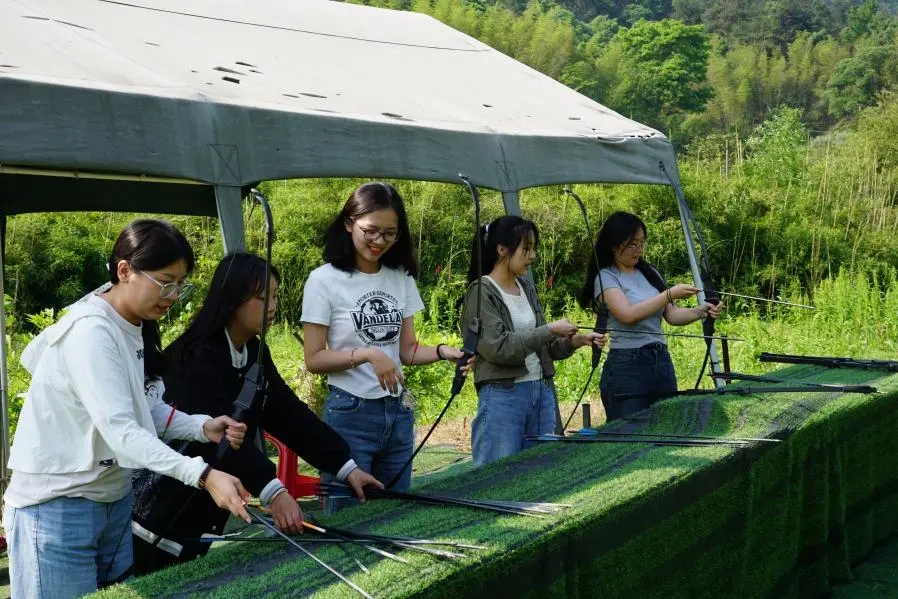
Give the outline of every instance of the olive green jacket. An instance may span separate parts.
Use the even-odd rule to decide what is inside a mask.
[[[477,348],[477,356],[474,369],[474,381],[477,388],[487,383],[509,383],[527,374],[525,362],[527,354],[538,353],[544,377],[553,377],[555,372],[553,360],[564,359],[573,354],[574,348],[569,338],[553,336],[547,324],[533,284],[527,278],[518,278],[536,318],[536,328],[525,331],[515,331],[510,313],[500,293],[493,283],[485,278],[480,286],[476,281],[470,284],[465,296],[461,319],[462,337],[477,316],[477,290],[481,288],[481,333]]]

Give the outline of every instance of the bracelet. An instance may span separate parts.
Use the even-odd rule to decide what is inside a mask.
[[[441,351],[440,351],[442,347],[446,345],[446,344],[441,343],[437,345],[436,349],[436,353],[439,359],[442,360],[446,360],[446,358],[442,355]]]
[[[208,464],[201,474],[198,481],[198,489],[205,489],[207,479],[212,470],[212,466]]]
[[[350,363],[350,369],[355,369],[356,365],[354,361],[354,355],[355,351],[359,348],[353,348],[350,353],[349,361]]]
[[[274,501],[281,495],[288,492],[288,490],[286,487],[282,487],[276,491],[269,500],[268,502],[268,506],[269,506],[273,505]]]
[[[671,294],[670,288],[668,288],[667,291],[667,295],[668,301],[669,303],[673,303],[673,300]]]

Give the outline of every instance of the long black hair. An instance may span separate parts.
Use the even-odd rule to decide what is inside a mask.
[[[535,247],[539,242],[539,235],[537,227],[533,221],[514,215],[507,215],[495,219],[489,224],[482,227],[473,241],[471,254],[472,258],[469,268],[467,279],[469,283],[477,279],[479,273],[488,274],[492,271],[499,259],[498,248],[500,244],[506,247],[513,254],[524,240],[532,238]],[[477,244],[480,244],[481,268],[479,269],[474,258],[477,254]]]
[[[169,222],[152,219],[139,219],[131,222],[120,234],[112,250],[108,263],[110,282],[114,285],[118,283],[117,263],[123,259],[128,262],[132,268],[143,271],[155,271],[166,267],[181,259],[186,262],[188,273],[193,271],[195,263],[193,250],[183,234]],[[154,320],[142,320],[142,334],[144,346],[144,377],[151,378],[161,376],[165,370],[165,363],[161,349],[161,341],[158,322]]]
[[[247,252],[234,252],[224,257],[215,269],[205,301],[187,328],[164,352],[170,363],[183,365],[189,362],[193,352],[199,345],[221,334],[237,310],[244,302],[253,297],[261,297],[264,291],[267,263],[263,258]],[[270,274],[280,283],[279,271],[272,265]]]
[[[350,273],[355,269],[355,250],[351,233],[346,230],[346,225],[363,215],[384,209],[392,209],[397,213],[399,234],[395,242],[381,258],[379,263],[392,268],[404,268],[411,276],[416,277],[418,273],[418,264],[415,258],[407,216],[403,200],[398,191],[391,184],[380,182],[372,182],[361,185],[352,192],[340,212],[325,232],[323,260],[338,269]]]
[[[645,223],[636,215],[621,210],[612,214],[607,218],[598,234],[595,244],[595,252],[590,254],[585,282],[578,295],[577,300],[581,307],[589,309],[594,308],[596,291],[595,280],[600,270],[614,265],[614,248],[631,241],[639,229],[647,238],[647,231]],[[644,275],[651,285],[661,292],[667,290],[667,285],[657,270],[640,257],[635,268]],[[595,263],[598,256],[599,264]]]

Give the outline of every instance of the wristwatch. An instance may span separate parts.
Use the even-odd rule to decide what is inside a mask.
[[[199,477],[198,486],[199,489],[204,489],[206,485],[207,478],[212,470],[212,466],[208,465],[206,467]]]

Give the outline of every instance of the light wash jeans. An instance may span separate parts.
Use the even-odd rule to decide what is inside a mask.
[[[385,485],[389,483],[411,457],[414,447],[414,411],[403,405],[401,399],[390,396],[372,399],[360,398],[332,385],[325,401],[323,421],[332,427],[349,444],[351,456],[359,467],[368,472]],[[325,510],[329,513],[358,502],[353,499],[334,499],[325,502]],[[410,488],[412,466],[408,466],[394,487],[396,491]],[[331,475],[322,472],[322,480],[334,480]]]
[[[132,539],[130,524],[133,495],[129,492],[127,496],[115,502],[103,503],[76,497],[62,497],[24,508],[5,507],[3,517],[9,552],[9,570],[11,597],[18,599],[71,599],[95,592],[98,588],[127,577],[132,564]]]
[[[525,442],[522,437],[526,435],[550,434],[554,432],[556,420],[556,401],[553,389],[541,380],[517,383],[507,386],[490,383],[483,385],[478,392],[479,399],[477,413],[472,425],[472,449],[474,465],[478,467],[514,454],[532,446],[535,442]]]

